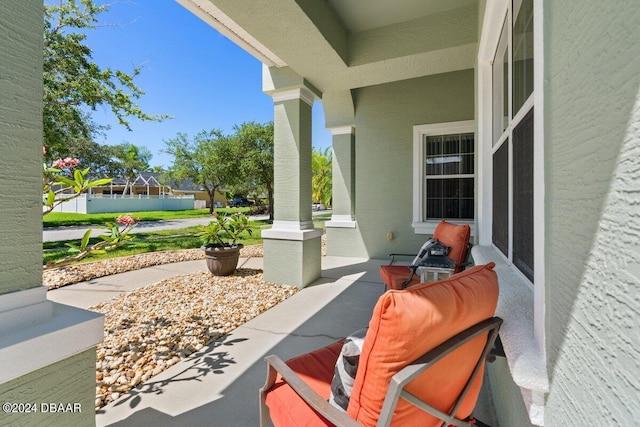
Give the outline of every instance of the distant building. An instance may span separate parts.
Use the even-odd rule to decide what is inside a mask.
[[[141,172],[128,189],[126,179],[118,177],[113,179],[110,185],[106,186],[94,187],[91,191],[91,195],[99,197],[129,195],[137,197],[144,196],[194,196],[195,204],[196,209],[210,208],[210,199],[208,194],[201,185],[196,185],[192,179],[180,180],[172,180],[165,184],[161,184],[159,178],[158,174],[151,172]],[[217,206],[226,206],[227,200],[225,189],[215,191],[214,202]]]

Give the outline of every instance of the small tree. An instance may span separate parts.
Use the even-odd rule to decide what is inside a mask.
[[[214,199],[215,193],[220,187],[234,181],[237,174],[237,159],[231,149],[230,140],[222,134],[220,130],[201,131],[191,141],[185,133],[179,133],[175,138],[165,141],[166,152],[174,157],[173,165],[169,169],[170,175],[178,180],[192,179],[194,183],[201,185],[208,194],[210,202],[210,212],[213,213],[215,205]]]
[[[141,218],[132,218],[130,213],[122,216],[118,216],[115,223],[107,222],[104,228],[105,233],[99,236],[101,240],[96,243],[90,245],[89,242],[92,230],[90,229],[86,231],[79,245],[67,243],[69,256],[57,261],[49,261],[44,268],[54,268],[63,266],[77,262],[83,259],[88,255],[93,254],[101,254],[125,245],[136,237],[129,233],[136,227]]]
[[[55,209],[55,207],[67,201],[73,200],[93,187],[105,185],[110,183],[112,179],[108,178],[93,180],[88,179],[89,168],[82,169],[78,169],[78,159],[74,158],[66,158],[54,161],[52,165],[43,164],[43,216],[47,215]]]
[[[91,188],[97,186],[105,185],[111,182],[111,178],[92,180],[87,179],[89,168],[77,169],[79,162],[75,157],[55,160],[52,165],[43,164],[43,217],[51,212],[60,204],[73,199],[83,194]],[[134,238],[129,233],[137,224],[139,218],[134,219],[129,214],[116,218],[116,223],[106,223],[106,233],[100,236],[100,242],[89,245],[89,240],[92,232],[91,228],[86,231],[79,245],[67,243],[69,255],[61,260],[47,263],[46,268],[60,267],[80,260],[91,254],[103,253],[121,246]],[[47,149],[43,147],[43,154]]]
[[[125,195],[128,190],[131,195],[133,183],[139,174],[149,169],[149,162],[152,157],[151,152],[145,147],[140,147],[129,143],[125,143],[112,147],[116,165],[119,175],[126,179],[125,189],[122,191]]]
[[[270,219],[273,220],[273,195],[274,173],[274,133],[273,122],[269,122],[265,124],[261,124],[254,122],[245,122],[238,126],[234,126],[235,133],[233,137],[235,143],[233,148],[237,153],[238,158],[240,159],[240,166],[238,169],[242,174],[240,178],[240,183],[246,188],[250,183],[256,188],[256,192],[263,191],[266,193],[269,206],[269,211]]]

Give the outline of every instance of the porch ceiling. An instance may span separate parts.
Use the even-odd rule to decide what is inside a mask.
[[[428,75],[473,68],[476,55],[478,16],[478,0],[253,0],[249,1],[227,0],[177,0],[183,5],[269,66],[281,67],[288,66],[323,93],[340,91]]]

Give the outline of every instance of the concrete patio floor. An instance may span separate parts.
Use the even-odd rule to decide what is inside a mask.
[[[383,291],[383,285],[378,273],[379,266],[387,261],[331,257],[323,257],[322,278],[281,303],[236,329],[223,339],[182,361],[97,412],[96,426],[149,426],[158,427],[179,425],[229,427],[257,426],[259,422],[258,390],[264,383],[267,368],[263,360],[266,355],[275,354],[285,360],[331,343],[358,329],[367,326],[374,305]],[[489,399],[490,393],[485,380],[485,388],[475,415],[485,423],[496,425],[492,406]],[[160,281],[165,274],[177,274],[205,267],[190,263],[179,263],[171,267],[160,265],[162,271],[154,270]],[[128,281],[104,278],[106,287],[104,296],[114,295],[119,291],[109,288]],[[261,259],[253,258],[243,261],[246,267],[261,268]],[[70,288],[63,297],[51,295],[50,298],[64,303],[73,297]],[[83,296],[89,290],[78,287],[76,291]],[[82,297],[93,302],[100,296]],[[62,294],[62,289],[50,294]]]

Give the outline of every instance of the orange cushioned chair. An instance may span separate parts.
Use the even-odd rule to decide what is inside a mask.
[[[327,402],[342,341],[284,362],[275,356],[267,356],[268,371],[266,385],[260,390],[261,426],[268,426],[270,418],[274,426],[407,426],[440,426],[444,423],[459,426],[472,426],[471,415],[476,403],[483,377],[485,358],[492,346],[502,320],[494,316],[498,298],[498,280],[492,263],[471,268],[444,280],[413,286],[404,290],[390,290],[380,297],[374,309],[364,341],[352,391],[346,413]]]
[[[454,274],[461,271],[467,266],[467,260],[470,250],[470,228],[469,224],[459,225],[447,222],[442,220],[435,229],[433,236],[431,240],[437,240],[449,248],[449,252],[448,256],[455,264]],[[420,282],[420,275],[414,274],[417,265],[394,265],[395,258],[399,256],[414,256],[407,254],[390,254],[391,258],[391,264],[380,266],[380,275],[385,285],[392,289],[402,289]]]

